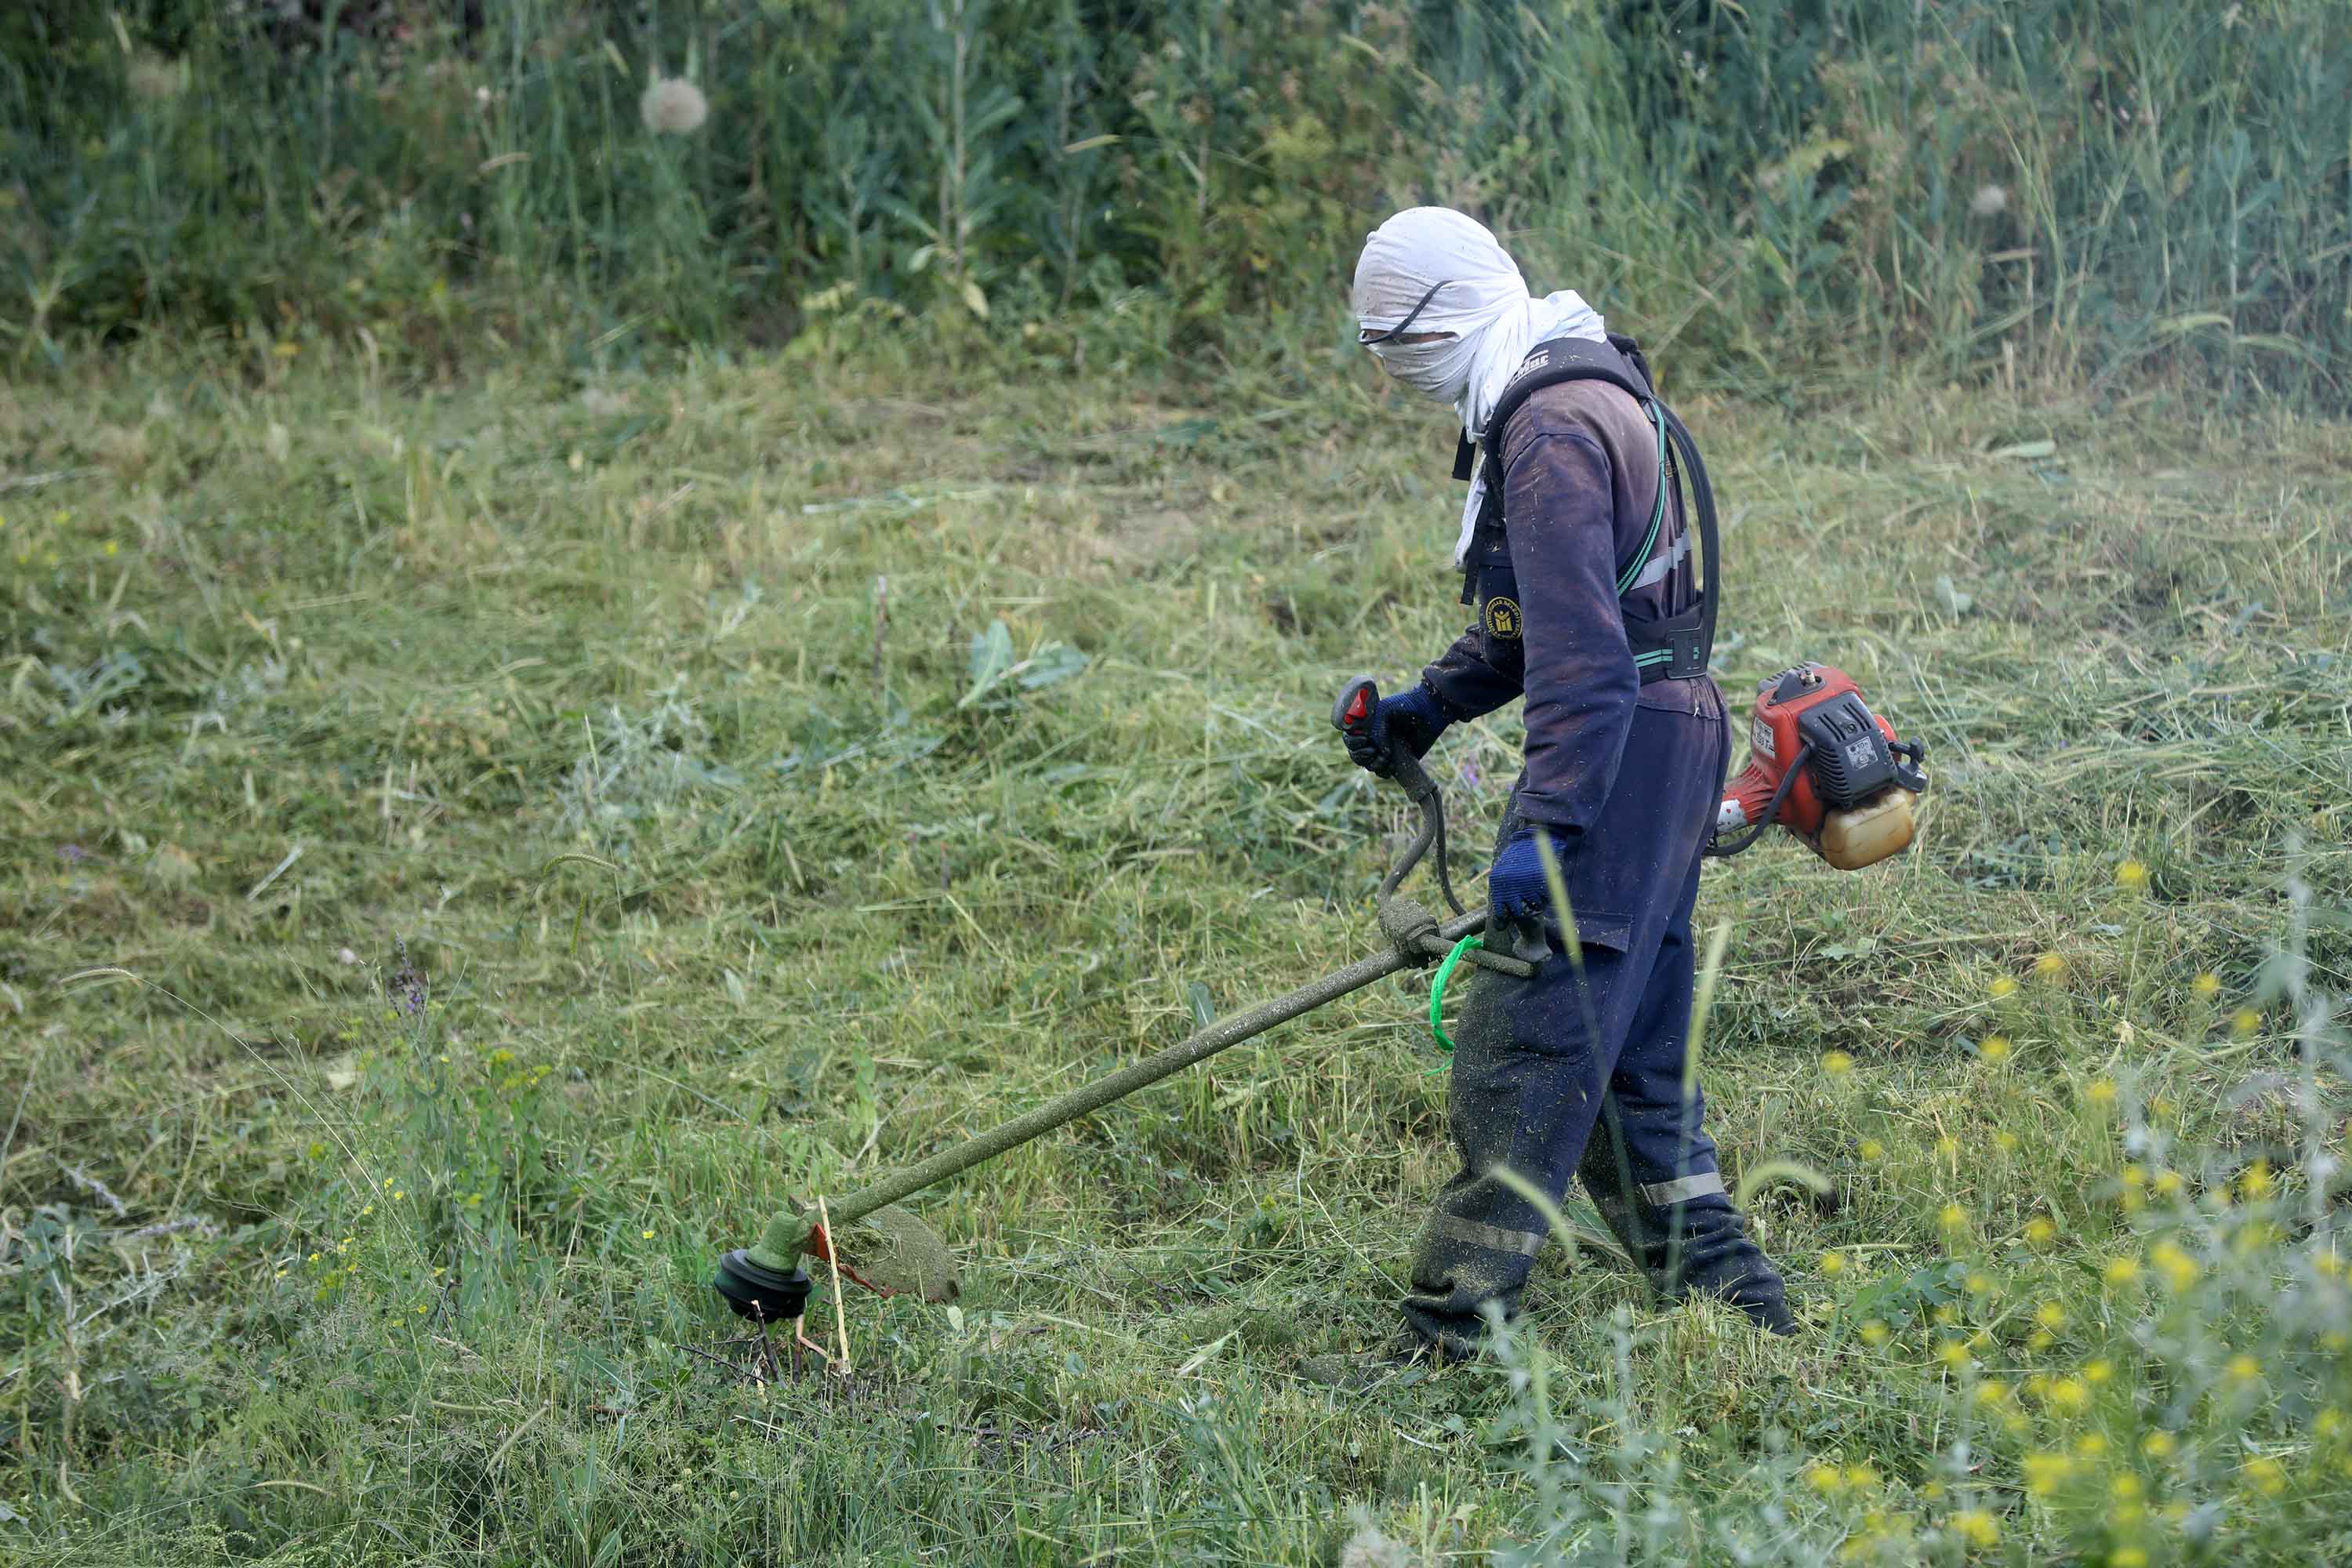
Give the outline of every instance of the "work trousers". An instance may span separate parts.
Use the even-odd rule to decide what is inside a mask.
[[[1494,1175],[1505,1165],[1557,1205],[1579,1176],[1612,1229],[1658,1289],[1670,1295],[1698,1288],[1738,1298],[1745,1287],[1769,1290],[1773,1312],[1781,1312],[1779,1279],[1755,1247],[1725,1192],[1696,1082],[1686,1070],[1696,970],[1691,923],[1703,850],[1718,803],[1730,746],[1719,693],[1706,681],[1662,681],[1643,689],[1615,784],[1592,828],[1569,849],[1561,868],[1572,911],[1575,947],[1557,910],[1547,923],[1551,954],[1529,980],[1477,970],[1455,1026],[1449,1120],[1461,1168],[1439,1194],[1421,1237],[1403,1316],[1415,1336],[1460,1355],[1483,1338],[1488,1310],[1513,1317],[1548,1227],[1540,1208]],[[1506,844],[1520,826],[1516,790],[1498,842]]]

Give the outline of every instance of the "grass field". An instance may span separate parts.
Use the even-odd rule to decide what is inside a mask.
[[[1407,817],[1335,744],[1327,704],[1348,674],[1402,678],[1457,630],[1443,421],[1383,394],[1362,365],[1308,388],[1240,377],[1208,391],[765,360],[588,382],[531,367],[456,390],[389,390],[319,348],[288,363],[153,354],[67,384],[0,386],[0,1560],[21,1563],[1435,1563],[1440,1561],[2292,1563],[2352,1552],[2352,1300],[2343,1284],[2344,1038],[2326,997],[2352,990],[2352,429],[2243,405],[2028,405],[1918,385],[1828,392],[1805,411],[1690,400],[1725,500],[1731,574],[1717,670],[1733,694],[1800,657],[1838,661],[1931,752],[1927,835],[1901,861],[1841,876],[1783,839],[1708,874],[1700,919],[1727,933],[1702,1067],[1727,1167],[1807,1309],[1806,1335],[1763,1342],[1719,1310],[1659,1308],[1601,1247],[1548,1253],[1510,1361],[1339,1395],[1298,1377],[1303,1356],[1384,1338],[1421,1205],[1445,1173],[1444,1095],[1420,979],[1384,984],[918,1201],[964,1268],[957,1309],[848,1297],[855,1377],[753,1387],[708,1357],[734,1330],[705,1287],[712,1260],[790,1201],[835,1193],[1373,948],[1369,893]],[[1508,714],[1450,735],[1437,759],[1475,868],[1516,763]]]

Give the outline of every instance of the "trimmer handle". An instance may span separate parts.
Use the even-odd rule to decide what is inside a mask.
[[[1368,739],[1373,712],[1382,698],[1375,678],[1358,675],[1344,685],[1334,700],[1331,723],[1344,734]],[[1420,763],[1408,747],[1391,744],[1382,755],[1385,775],[1395,779],[1427,816],[1433,812],[1436,791]]]
[[[1381,700],[1381,694],[1375,678],[1366,675],[1354,678],[1343,685],[1335,700],[1332,715],[1332,725],[1342,731],[1361,734],[1368,732],[1371,713]]]
[[[1408,746],[1392,745],[1385,752],[1386,774],[1399,784],[1419,808],[1423,821],[1420,832],[1383,880],[1378,897],[1383,904],[1392,898],[1401,883],[1433,845],[1436,849],[1436,868],[1441,889],[1449,906],[1459,914],[1463,908],[1452,887],[1445,848],[1444,811],[1441,793]],[[1375,679],[1360,675],[1345,683],[1335,700],[1331,722],[1345,735],[1367,737],[1373,710],[1381,699]]]

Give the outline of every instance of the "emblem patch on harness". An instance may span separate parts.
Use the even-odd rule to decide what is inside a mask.
[[[1516,641],[1522,637],[1522,617],[1519,605],[1512,598],[1498,596],[1487,599],[1483,615],[1485,627],[1489,635],[1498,639]]]

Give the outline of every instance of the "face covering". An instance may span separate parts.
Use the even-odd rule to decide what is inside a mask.
[[[1352,300],[1360,336],[1395,378],[1432,399],[1454,405],[1465,435],[1476,442],[1510,377],[1536,342],[1564,335],[1605,342],[1604,320],[1570,289],[1534,299],[1517,268],[1489,230],[1460,212],[1436,207],[1416,207],[1398,213],[1370,234],[1355,272]],[[1487,478],[1483,461],[1471,487],[1456,552],[1457,563],[1465,556]],[[1379,341],[1402,325],[1406,335],[1451,334],[1430,342]]]

